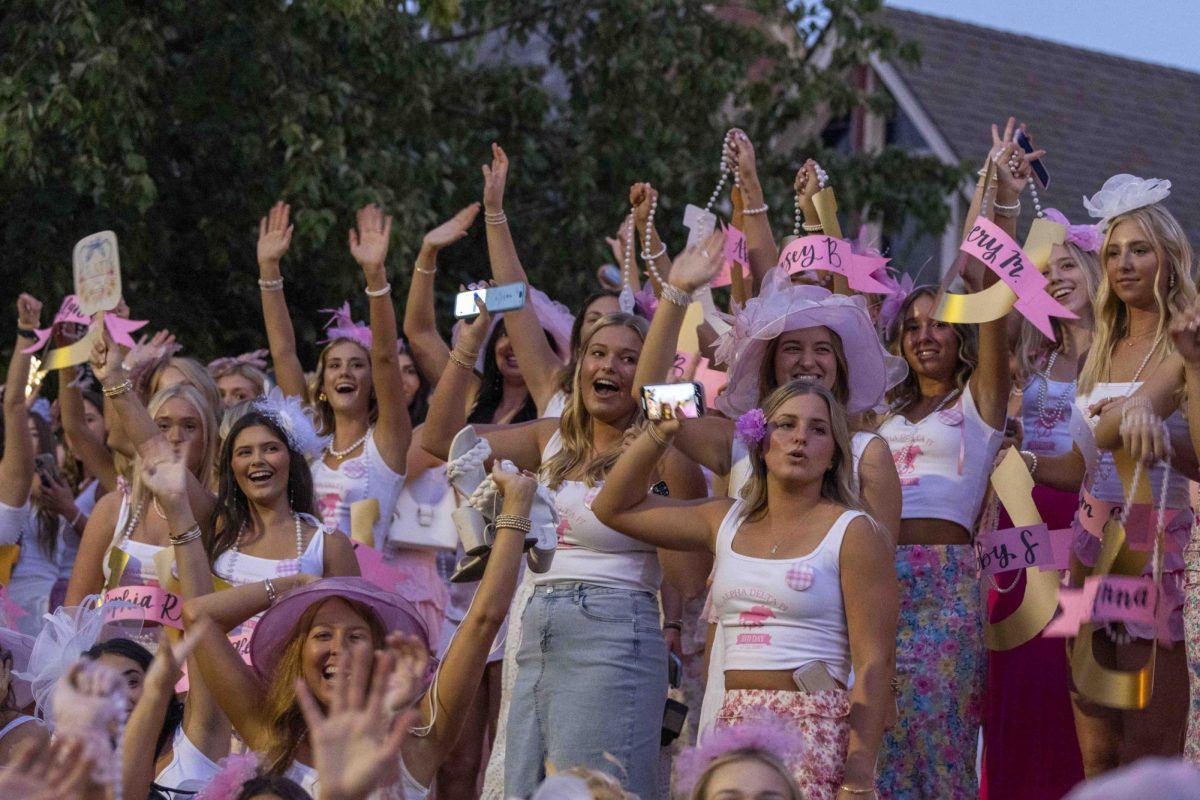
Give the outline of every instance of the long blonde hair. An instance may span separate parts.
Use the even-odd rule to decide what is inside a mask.
[[[184,377],[183,383],[193,386],[207,399],[214,409],[220,409],[222,405],[219,391],[214,379],[209,373],[206,366],[194,359],[186,357],[174,356],[159,365],[155,370],[150,381],[150,388],[152,395],[157,394],[160,390],[160,384],[163,376],[167,369],[173,368],[180,372]]]
[[[764,401],[761,408],[768,425],[784,404],[795,397],[813,395],[820,397],[827,405],[835,447],[833,462],[822,478],[821,497],[850,509],[860,509],[857,493],[853,489],[853,461],[850,435],[846,413],[829,390],[817,383],[803,380],[794,380],[775,389]],[[769,432],[761,441],[749,447],[751,474],[739,494],[745,505],[748,519],[752,521],[760,519],[767,513],[767,472],[764,454],[764,443],[769,436]]]
[[[296,623],[273,672],[267,692],[265,711],[267,718],[268,743],[264,749],[266,770],[270,774],[279,775],[285,772],[295,760],[295,751],[308,728],[297,701],[295,688],[297,679],[302,677],[302,656],[304,645],[319,609],[332,600],[340,601],[365,620],[370,631],[374,648],[382,647],[387,634],[375,613],[363,603],[344,597],[330,597],[310,605],[300,616]]]
[[[1055,335],[1053,340],[1047,337],[1028,320],[1022,317],[1016,352],[1018,371],[1022,381],[1021,385],[1044,366],[1047,358],[1064,339],[1066,328],[1062,318],[1052,317],[1051,322]],[[1099,286],[1103,279],[1097,254],[1085,251],[1073,243],[1064,241],[1063,246],[1073,261],[1078,265],[1090,303],[1094,308]]]
[[[593,487],[604,478],[621,453],[620,443],[606,452],[595,454],[593,444],[593,421],[584,404],[581,377],[588,345],[598,332],[609,326],[623,326],[635,332],[644,344],[649,324],[642,318],[625,312],[615,312],[602,317],[594,323],[580,349],[580,354],[575,366],[568,402],[560,419],[561,449],[542,464],[541,478],[551,488],[556,490],[567,477],[583,468],[583,480],[587,486]],[[639,405],[634,414],[633,424],[640,423],[642,415]]]
[[[1193,252],[1186,235],[1176,219],[1167,209],[1157,203],[1125,213],[1110,221],[1100,253],[1102,278],[1095,301],[1095,329],[1092,344],[1078,380],[1078,394],[1085,395],[1110,374],[1113,348],[1128,332],[1128,309],[1112,289],[1104,262],[1112,233],[1119,223],[1128,220],[1136,222],[1152,244],[1158,261],[1159,274],[1166,267],[1173,278],[1164,299],[1155,274],[1154,291],[1160,318],[1155,332],[1158,343],[1150,359],[1159,361],[1173,350],[1172,342],[1166,331],[1172,315],[1191,306],[1196,296],[1193,273]]]
[[[147,410],[152,418],[156,417],[163,406],[171,399],[179,398],[185,401],[194,408],[200,420],[203,446],[199,471],[194,473],[196,478],[207,487],[215,486],[215,464],[217,452],[217,422],[214,409],[208,401],[206,395],[190,383],[178,383],[156,392],[147,405]],[[132,472],[133,476],[130,500],[130,508],[138,509],[149,500],[149,495],[141,481],[141,457],[134,458]]]

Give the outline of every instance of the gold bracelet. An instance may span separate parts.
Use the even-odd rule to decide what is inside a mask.
[[[112,399],[127,393],[133,389],[133,381],[127,378],[126,380],[112,387],[104,387],[102,391],[105,397]]]
[[[477,356],[477,354],[470,356],[470,361],[466,360],[467,356],[460,354],[456,349],[450,351],[449,356],[451,362],[464,369],[470,372],[475,372],[474,360]]]
[[[854,788],[844,784],[840,785],[840,791],[844,791],[856,795],[876,795],[876,787],[864,788]]]
[[[507,528],[519,531],[526,534],[531,532],[532,528],[532,523],[529,517],[507,514],[500,514],[495,517],[495,526],[497,529],[502,528]]]
[[[656,426],[652,423],[648,427],[650,438],[662,447],[671,447],[671,441],[663,436],[658,430]]]
[[[437,268],[429,269],[423,268],[416,264],[414,264],[414,270],[417,272],[428,275],[436,275],[437,271]]]
[[[169,535],[169,540],[172,545],[182,545],[195,540],[201,537],[201,530],[199,524],[194,524],[193,526],[182,533],[177,535]]]

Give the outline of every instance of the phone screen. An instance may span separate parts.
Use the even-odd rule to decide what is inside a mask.
[[[477,297],[486,304],[487,292],[487,288],[471,290],[458,293],[456,297],[454,314],[456,318],[474,317],[479,313],[474,298]]]
[[[643,408],[648,419],[654,420],[671,419],[677,416],[684,418],[698,418],[704,414],[703,388],[700,384],[693,382],[682,383],[645,385],[642,389],[642,398]]]

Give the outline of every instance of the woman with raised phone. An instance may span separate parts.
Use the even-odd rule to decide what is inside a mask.
[[[897,590],[890,537],[861,510],[850,486],[851,455],[846,415],[828,389],[809,381],[791,381],[773,391],[739,429],[750,447],[752,473],[740,499],[714,498],[690,501],[647,495],[644,488],[680,427],[679,419],[658,421],[636,438],[618,460],[592,507],[600,520],[634,538],[662,548],[710,551],[715,559],[712,592],[713,610],[719,621],[711,659],[723,666],[723,689],[711,680],[707,690],[719,704],[717,725],[732,725],[761,716],[779,716],[795,724],[808,745],[803,757],[791,764],[794,775],[809,800],[861,797],[874,794],[875,766],[891,701],[892,656],[897,618]],[[852,667],[855,677],[853,688],[847,691]]]

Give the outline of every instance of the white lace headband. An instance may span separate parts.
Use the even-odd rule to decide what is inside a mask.
[[[330,437],[318,434],[311,418],[297,396],[285,396],[279,387],[274,387],[268,394],[253,401],[254,409],[273,420],[285,435],[292,450],[301,454],[307,459],[315,458],[321,453],[329,441]]]

